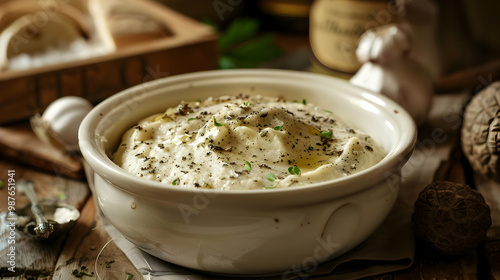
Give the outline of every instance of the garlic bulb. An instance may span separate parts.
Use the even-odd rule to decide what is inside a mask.
[[[358,71],[349,81],[353,84],[365,88],[372,91],[384,94],[400,104],[408,111],[418,125],[422,124],[425,120],[432,102],[433,90],[433,79],[428,70],[421,64],[410,57],[411,47],[410,36],[403,25],[388,25],[377,29],[367,31],[361,38],[357,52],[358,59],[364,63]]]
[[[364,63],[369,61],[381,64],[385,64],[405,55],[409,52],[411,46],[408,31],[406,31],[402,25],[387,25],[380,28],[366,31],[361,37],[356,53],[359,62]]]
[[[42,115],[36,115],[31,118],[31,127],[40,140],[45,143],[65,151],[72,152],[78,151],[78,129],[83,119],[92,108],[90,102],[83,98],[74,96],[68,96],[57,99],[49,105]]]

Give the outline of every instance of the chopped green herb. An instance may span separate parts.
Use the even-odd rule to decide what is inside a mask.
[[[275,186],[266,186],[265,189],[272,189],[276,188],[277,185],[273,185]]]
[[[191,121],[197,119],[195,118],[189,118],[188,121]]]
[[[127,276],[126,280],[131,280],[132,279],[134,275],[133,274],[129,272],[124,272],[128,275]]]
[[[172,185],[178,185],[179,181],[179,179],[175,179],[172,183]]]
[[[250,162],[246,161],[245,162],[245,168],[247,171],[251,171],[252,168]]]
[[[292,166],[294,167],[289,167],[288,170],[290,174],[295,175],[299,175],[301,174],[301,170],[296,166]]]
[[[332,114],[334,112],[327,110],[323,110],[326,112]]]
[[[3,189],[5,185],[3,181],[1,179],[0,181],[0,189]]]
[[[282,122],[281,120],[281,124],[277,126],[274,127],[274,130],[278,131],[281,130],[284,124],[283,120]]]
[[[243,105],[248,107],[249,106],[253,104],[249,103],[249,101],[245,101],[243,104]]]
[[[224,126],[224,124],[220,123],[217,122],[215,116],[213,118],[214,125],[217,126]]]
[[[267,179],[272,182],[276,180],[276,177],[274,173],[268,173],[266,176]]]
[[[324,138],[331,139],[332,137],[332,132],[330,131],[322,131],[320,134],[321,137]]]
[[[201,100],[200,99],[196,99],[193,101],[197,102],[201,102]]]
[[[302,99],[301,103],[302,101],[302,104],[306,105],[307,103],[306,99]],[[293,100],[294,103],[299,103],[299,101],[297,100]]]

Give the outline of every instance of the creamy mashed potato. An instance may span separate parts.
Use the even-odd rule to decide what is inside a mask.
[[[367,135],[349,126],[331,112],[320,108],[303,100],[288,102],[283,99],[260,96],[240,96],[213,97],[203,101],[183,102],[176,107],[167,109],[165,113],[152,116],[140,122],[124,134],[122,141],[113,157],[115,163],[131,174],[164,183],[168,186],[228,190],[266,189],[283,188],[325,181],[346,176],[367,168],[379,162],[385,155],[384,151]]]

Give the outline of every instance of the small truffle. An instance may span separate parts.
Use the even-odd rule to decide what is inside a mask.
[[[499,165],[500,153],[500,82],[495,82],[483,90],[476,94],[467,106],[464,113],[462,130],[461,134],[462,146],[463,151],[475,172],[495,181],[500,182],[500,163]]]
[[[467,185],[444,181],[430,183],[426,188],[422,190],[414,205],[414,212],[412,217],[413,225],[416,236],[432,247],[440,254],[455,256],[464,254],[474,249],[481,243],[485,241],[487,231],[491,224],[490,210],[484,199],[480,193],[472,189]]]

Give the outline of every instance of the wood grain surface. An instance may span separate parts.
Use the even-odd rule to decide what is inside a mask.
[[[54,148],[46,145],[40,141],[32,131],[29,125],[24,124],[16,127],[0,127],[0,155],[7,160],[19,163],[56,174],[78,179],[84,179],[83,167],[79,159]]]
[[[11,276],[36,277],[42,275],[50,275],[52,274],[67,235],[64,235],[58,239],[47,242],[41,242],[34,239],[20,230],[16,230],[15,234],[16,236],[15,250],[16,254],[16,268],[14,273],[7,270],[7,255],[9,247],[8,238],[10,231],[6,222],[2,220],[0,226],[0,275],[7,276]],[[35,185],[35,190],[38,200],[47,199],[55,199],[74,206],[80,209],[88,199],[90,192],[85,182],[79,181],[48,173],[43,173],[30,168],[0,159],[0,180],[4,181],[4,186],[0,191],[0,196],[2,200],[0,204],[0,212],[7,211],[7,195],[8,170],[15,170],[13,178],[18,181],[22,178],[32,180]],[[26,206],[29,202],[28,198],[16,192],[14,196],[15,200],[15,208],[20,209]]]
[[[83,266],[89,273],[94,274],[96,279],[107,279],[111,280],[118,279],[127,279],[128,274],[134,275],[133,279],[141,279],[140,274],[123,253],[114,243],[103,227],[101,221],[97,215],[94,199],[90,197],[82,211],[82,215],[75,227],[75,233],[70,236],[66,242],[57,262],[53,279],[65,280],[75,270],[82,270]]]

